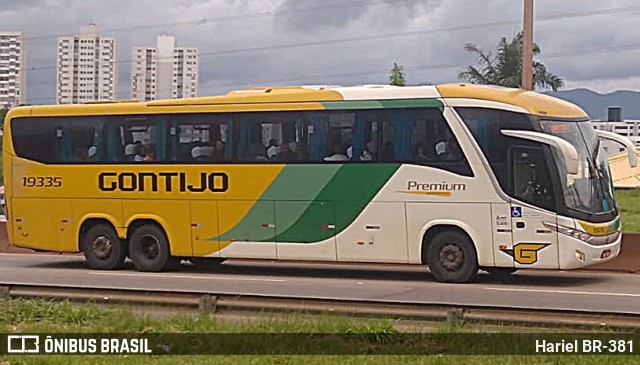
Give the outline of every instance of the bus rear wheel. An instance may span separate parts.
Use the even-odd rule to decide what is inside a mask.
[[[91,269],[104,270],[110,270],[122,268],[124,264],[127,254],[126,246],[119,238],[113,228],[105,224],[97,224],[88,229],[84,234],[82,238],[82,245],[83,251],[86,261]]]
[[[131,236],[129,242],[129,256],[138,271],[157,272],[166,270],[175,266],[176,259],[171,256],[168,239],[163,231],[155,225],[149,224],[145,224],[136,229]]]
[[[474,246],[470,239],[465,235],[456,231],[444,231],[437,234],[429,243],[427,251],[427,263],[431,272],[437,281],[451,283],[463,283],[472,281],[475,277],[478,271],[478,267],[477,258]]]

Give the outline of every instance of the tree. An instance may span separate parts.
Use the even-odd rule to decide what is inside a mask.
[[[2,142],[2,136],[0,136],[0,185],[4,185],[3,180],[3,165],[1,161],[2,155],[2,151],[3,147]],[[8,109],[0,109],[0,129],[3,129],[5,117],[8,111]]]
[[[393,67],[391,70],[390,78],[390,85],[399,86],[405,86],[405,80],[404,67],[394,62]]]
[[[0,129],[4,124],[4,120],[6,116],[7,112],[8,114],[8,109],[0,109]]]
[[[500,42],[497,49],[498,53],[495,57],[490,53],[485,53],[473,43],[467,43],[464,50],[477,55],[479,67],[471,66],[466,66],[458,75],[458,79],[466,81],[476,84],[487,84],[504,86],[509,87],[520,87],[521,83],[522,61],[522,45],[523,35],[521,31],[509,42],[504,36]],[[535,89],[551,89],[556,91],[564,86],[564,81],[558,76],[548,71],[546,67],[541,63],[534,60],[533,64],[534,72],[533,84]],[[533,50],[535,56],[541,52],[540,47],[535,43]]]

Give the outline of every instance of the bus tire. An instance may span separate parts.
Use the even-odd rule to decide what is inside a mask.
[[[111,270],[123,268],[127,255],[126,244],[120,240],[114,229],[108,225],[104,224],[98,224],[89,228],[84,234],[82,238],[82,246],[84,255],[87,263],[91,269],[104,270]]]
[[[473,281],[478,271],[478,266],[477,257],[474,245],[466,235],[458,231],[447,230],[436,234],[428,244],[427,253],[427,262],[430,271],[437,281],[449,283],[464,283]]]
[[[155,225],[151,224],[144,224],[136,229],[132,234],[129,241],[129,256],[137,270],[148,272],[160,272],[175,267],[176,259],[171,256],[168,239],[162,229]]]

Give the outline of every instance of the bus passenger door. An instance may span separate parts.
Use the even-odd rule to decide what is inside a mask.
[[[513,247],[505,253],[513,257],[516,268],[538,268],[555,269],[559,268],[558,253],[558,241],[557,232],[545,226],[545,222],[555,225],[557,220],[556,214],[551,212],[555,206],[555,200],[552,182],[543,149],[530,147],[513,147],[509,151],[510,170],[513,186],[513,193],[515,198],[532,205],[546,208],[535,208],[512,202],[510,213],[512,224]]]
[[[192,251],[194,257],[203,256],[216,257],[220,256],[218,220],[218,201],[195,200],[190,201],[191,227],[191,233]]]
[[[322,201],[277,201],[275,205],[277,257],[282,260],[313,260],[336,261],[336,241],[335,236],[336,226],[333,202]]]
[[[497,267],[514,267],[514,257],[506,253],[511,252],[513,248],[513,229],[511,215],[511,205],[508,203],[491,203],[491,210],[493,217],[493,249],[494,265]]]

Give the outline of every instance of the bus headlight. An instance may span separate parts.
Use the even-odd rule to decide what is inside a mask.
[[[543,222],[544,226],[551,229],[563,234],[587,242],[592,236],[585,232],[568,227],[560,225],[550,223],[546,222]]]

